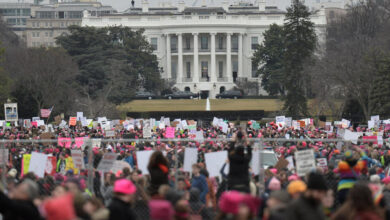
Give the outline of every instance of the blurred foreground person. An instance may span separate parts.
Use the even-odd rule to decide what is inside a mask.
[[[131,208],[131,204],[134,198],[134,195],[136,191],[136,187],[134,185],[130,180],[124,179],[120,179],[115,182],[113,191],[114,193],[111,203],[108,207],[110,213],[109,216],[109,220],[131,220],[136,219],[136,216]]]
[[[323,175],[315,172],[309,174],[308,178],[307,189],[300,197],[292,202],[289,206],[286,213],[287,214],[285,219],[298,220],[324,220],[325,216],[323,211],[321,205],[323,199],[326,195],[328,187],[327,186]]]
[[[10,192],[8,197],[2,192],[0,192],[0,212],[3,216],[3,220],[40,220],[41,218],[39,212],[37,208],[33,203],[34,199],[38,197],[38,186],[34,181],[27,179],[20,183]]]
[[[379,209],[375,206],[373,197],[370,189],[367,184],[361,183],[356,183],[349,193],[346,201],[340,208],[332,217],[333,220],[353,220],[357,219],[364,220],[378,220],[382,219],[383,213],[381,213]]]

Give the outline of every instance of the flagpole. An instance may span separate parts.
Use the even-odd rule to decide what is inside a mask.
[[[51,114],[53,111],[55,105],[53,105],[51,109],[50,113],[47,119],[46,124],[47,125],[50,118]]]

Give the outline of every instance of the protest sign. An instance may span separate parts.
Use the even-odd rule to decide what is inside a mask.
[[[124,168],[128,168],[131,172],[132,170],[131,166],[127,163],[128,162],[116,160],[113,165],[111,169],[110,170],[112,173],[117,174],[118,171],[123,171]]]
[[[84,143],[84,137],[76,137],[75,140],[76,147],[78,148],[82,147],[82,146]]]
[[[81,121],[82,119],[83,117],[84,119],[83,112],[77,112],[77,118],[76,116],[77,120],[77,121]]]
[[[205,160],[207,169],[210,177],[220,176],[220,171],[224,163],[226,163],[226,161],[228,157],[228,152],[226,151],[219,151],[221,152],[217,152],[207,153],[205,155]],[[226,173],[228,173],[229,172],[228,165],[226,165],[225,172]]]
[[[314,155],[314,151],[311,149],[307,150],[299,151],[295,152],[295,158],[296,162],[297,174],[299,176],[305,176],[305,174],[316,168],[316,163]]]
[[[69,126],[76,126],[77,122],[77,117],[70,117],[69,122]]]
[[[167,127],[166,130],[166,138],[175,138],[175,128],[173,127]]]
[[[45,173],[49,175],[54,175],[56,172],[57,160],[55,156],[48,156],[47,159],[47,161],[45,169]]]
[[[192,172],[192,165],[198,162],[197,161],[198,152],[197,148],[185,148],[184,156],[184,160],[183,169],[185,172]]]
[[[71,143],[71,138],[58,137],[58,146],[61,146],[66,148],[70,148],[72,141]]]
[[[322,167],[320,168],[326,169],[328,168],[327,163],[327,159],[325,158],[319,158],[315,159],[317,160],[317,167]]]
[[[115,137],[115,131],[111,130],[106,130],[105,133],[105,137]]]
[[[110,170],[113,166],[115,159],[116,161],[117,155],[114,153],[105,153],[97,168],[100,171],[105,172],[109,172]]]
[[[352,132],[349,130],[345,130],[345,132],[343,138],[343,139],[347,141],[351,141],[353,144],[357,144],[358,138],[359,138],[359,134],[356,132]]]
[[[95,147],[100,148],[101,146],[101,139],[98,139],[94,138],[96,139],[91,139],[93,149]]]
[[[288,169],[289,170],[293,170],[295,167],[294,163],[293,158],[292,156],[288,156],[287,158],[286,156],[286,159],[288,162],[289,163],[287,167]]]
[[[84,162],[82,152],[81,150],[71,150],[71,154],[73,161],[74,167],[80,170],[83,169],[84,169]]]
[[[152,133],[151,128],[150,126],[147,126],[143,127],[143,138],[150,138],[152,137]]]
[[[24,154],[23,156],[22,165],[21,176],[23,176],[23,175],[28,173],[29,170],[29,166],[31,158],[31,154]]]
[[[137,164],[138,170],[140,170],[141,171],[143,175],[149,174],[147,167],[149,162],[150,157],[153,153],[155,151],[137,151],[136,154],[137,160]]]
[[[252,153],[251,165],[252,171],[253,174],[258,175],[260,174],[261,163],[260,158],[261,157],[260,153],[261,151],[256,148]]]
[[[9,150],[7,149],[0,149],[0,165],[6,164],[5,165],[9,164],[8,163],[9,155]]]
[[[204,136],[203,131],[197,131],[196,134],[196,138],[194,138],[198,141],[203,141],[204,140]]]
[[[47,162],[47,159],[48,155],[40,153],[34,152],[31,155],[31,157],[28,172],[32,172],[38,176],[39,177],[43,178],[44,176],[45,171]]]

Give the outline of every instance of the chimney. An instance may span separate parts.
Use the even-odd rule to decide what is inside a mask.
[[[182,0],[180,2],[179,0],[178,6],[178,10],[179,12],[183,12],[185,8],[185,2]]]
[[[144,13],[148,13],[149,9],[148,5],[148,1],[147,0],[143,0],[142,3],[142,12]]]
[[[259,11],[265,11],[266,5],[266,0],[259,0]]]
[[[223,8],[227,13],[229,10],[229,1],[225,0],[222,2],[222,6]]]

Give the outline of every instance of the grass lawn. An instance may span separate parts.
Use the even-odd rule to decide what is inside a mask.
[[[128,103],[124,104],[118,106],[118,110],[122,112],[138,112],[161,111],[204,111],[206,107],[206,100],[168,100],[135,100]],[[277,99],[239,99],[235,100],[231,99],[214,99],[210,101],[211,111],[225,111],[255,110],[274,111],[279,111],[282,107],[284,103]]]

